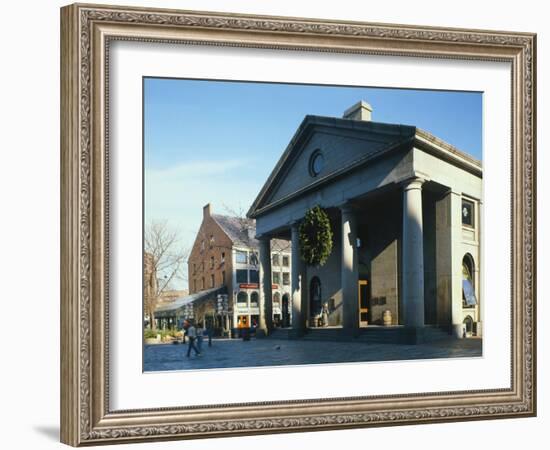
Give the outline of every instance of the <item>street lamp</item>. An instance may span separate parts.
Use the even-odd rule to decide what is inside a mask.
[[[229,306],[228,297],[226,294],[219,294],[217,297],[217,314],[221,316],[223,321],[223,328],[227,330],[229,338],[231,337],[230,332],[228,325]]]

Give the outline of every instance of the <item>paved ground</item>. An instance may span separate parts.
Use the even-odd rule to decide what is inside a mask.
[[[227,340],[213,340],[211,348],[204,342],[201,356],[186,357],[187,345],[176,344],[146,345],[144,349],[144,371],[158,371],[242,367],[353,362],[382,361],[460,357],[482,357],[482,339],[447,340],[428,344],[412,345],[376,344],[341,342],[259,339],[249,341]]]

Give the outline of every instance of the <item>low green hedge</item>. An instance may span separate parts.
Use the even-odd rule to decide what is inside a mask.
[[[164,330],[158,330],[144,329],[144,338],[147,339],[155,339],[159,334],[161,337],[161,339],[165,339],[168,336],[175,338],[181,338],[182,334],[182,330],[168,330],[170,329]]]
[[[152,339],[156,338],[159,333],[157,330],[145,329],[144,332],[144,338],[147,339]]]

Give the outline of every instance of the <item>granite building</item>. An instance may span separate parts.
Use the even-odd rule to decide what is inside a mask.
[[[248,211],[248,217],[256,220],[256,236],[258,240],[260,273],[266,276],[272,272],[271,248],[274,240],[283,239],[291,242],[292,328],[299,334],[319,325],[320,304],[328,310],[327,325],[347,334],[355,335],[370,327],[388,326],[404,328],[415,342],[420,342],[427,328],[440,328],[459,337],[481,335],[482,311],[480,305],[483,280],[481,271],[482,201],[482,167],[480,162],[444,141],[414,126],[373,122],[370,104],[359,102],[344,112],[343,118],[312,116],[305,117]],[[306,266],[299,257],[299,224],[308,209],[320,205],[328,213],[334,235],[333,250],[326,264],[320,267]],[[260,298],[261,310],[266,312],[260,324],[270,331],[274,294],[270,283],[264,283]]]

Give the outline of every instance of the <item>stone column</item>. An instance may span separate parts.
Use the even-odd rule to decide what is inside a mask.
[[[291,305],[291,322],[292,327],[299,335],[305,328],[304,312],[302,309],[302,284],[303,268],[304,264],[300,256],[299,239],[299,222],[294,222],[291,226],[291,293],[290,297]]]
[[[450,190],[436,205],[436,268],[437,290],[437,307],[438,325],[451,328],[454,336],[459,338],[463,337],[462,330],[462,262],[463,254],[460,247],[462,238],[461,199],[461,194]]]
[[[404,324],[411,327],[424,327],[424,272],[422,206],[422,185],[424,181],[416,177],[405,182],[404,186],[403,207],[402,268],[402,285],[404,305]]]
[[[343,325],[344,329],[353,333],[357,332],[359,328],[358,280],[358,263],[356,243],[357,239],[357,224],[355,211],[348,205],[344,205],[341,209],[341,227],[342,241],[341,245],[342,249],[341,256],[341,280],[343,303]]]
[[[271,268],[271,259],[270,238],[264,237],[259,239],[259,259],[260,269],[259,273],[260,281],[260,297],[259,301],[260,319],[259,328],[267,334],[272,330],[272,291]]]
[[[450,218],[449,222],[450,232],[450,246],[451,250],[449,255],[447,255],[451,262],[450,290],[451,300],[451,319],[453,335],[458,338],[463,338],[463,312],[462,289],[462,264],[463,254],[461,250],[462,232],[462,199],[461,194],[454,192],[448,194],[450,202]]]

